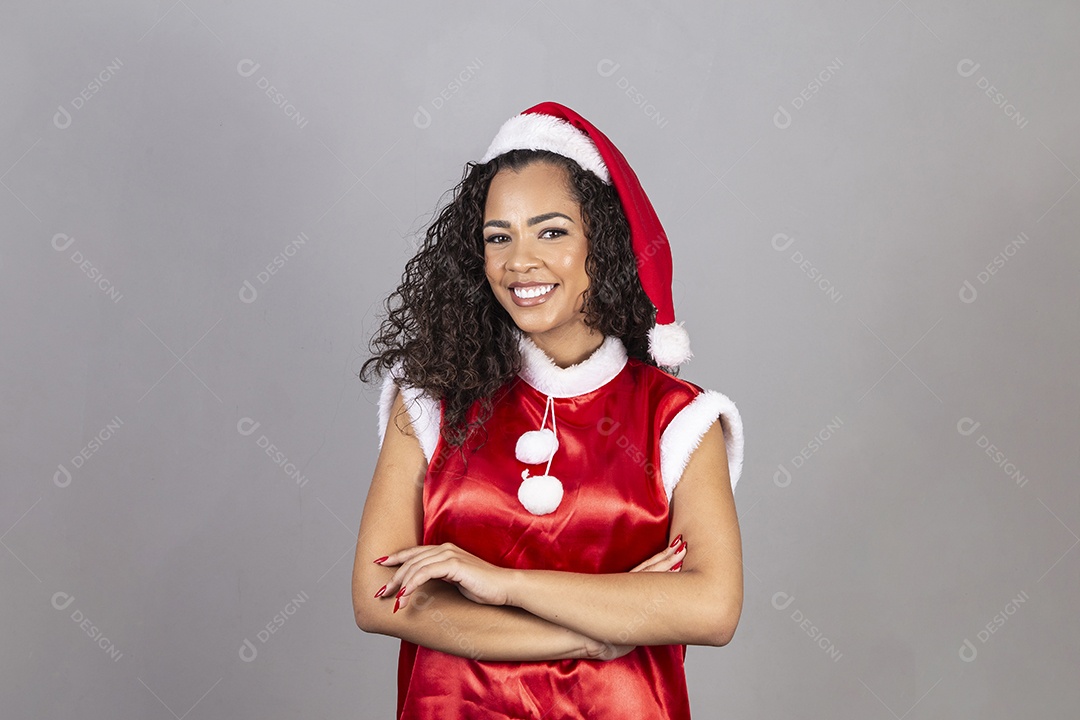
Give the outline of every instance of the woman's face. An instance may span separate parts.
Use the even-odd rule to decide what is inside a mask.
[[[588,253],[588,241],[583,227],[580,206],[569,194],[567,173],[564,168],[545,162],[534,162],[518,172],[501,169],[491,181],[484,213],[485,272],[495,296],[521,330],[531,335],[550,333],[555,337],[564,337],[566,333],[590,332],[584,324],[582,293],[590,286],[584,263]],[[523,297],[513,289],[520,285]]]

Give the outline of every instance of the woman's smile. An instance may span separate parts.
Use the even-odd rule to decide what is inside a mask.
[[[511,296],[515,304],[521,307],[530,307],[544,303],[554,292],[557,288],[559,284],[545,284],[543,285],[517,285],[511,287]]]

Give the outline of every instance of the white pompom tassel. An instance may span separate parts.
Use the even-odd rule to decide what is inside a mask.
[[[546,463],[554,454],[558,448],[558,440],[553,431],[545,428],[540,430],[528,431],[521,435],[516,446],[516,456],[519,461],[528,464],[535,464]]]
[[[534,476],[530,477],[527,469],[522,472],[523,481],[518,490],[518,499],[529,512],[538,516],[552,513],[559,505],[563,495],[563,487],[559,478],[549,475]]]
[[[666,367],[677,367],[691,358],[693,354],[690,350],[689,336],[686,330],[682,327],[682,323],[671,323],[662,325],[655,325],[648,331],[649,351],[651,356],[660,365]]]

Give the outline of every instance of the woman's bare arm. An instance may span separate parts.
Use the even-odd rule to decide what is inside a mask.
[[[743,594],[741,542],[722,431],[719,421],[713,423],[692,454],[672,497],[672,532],[681,532],[689,548],[681,573],[648,573],[588,574],[543,570],[512,570],[509,590],[510,604],[603,642],[632,645],[687,644],[722,646],[731,640],[741,614]]]
[[[431,580],[418,588],[412,602],[395,614],[391,612],[393,598],[373,598],[374,593],[393,576],[396,568],[374,565],[375,549],[404,548],[422,544],[422,492],[427,463],[399,392],[394,402],[360,524],[352,583],[354,615],[358,626],[365,631],[393,636],[453,655],[491,661],[535,661],[593,657],[597,643],[586,636],[517,607],[480,605],[464,597],[454,586],[441,580]]]

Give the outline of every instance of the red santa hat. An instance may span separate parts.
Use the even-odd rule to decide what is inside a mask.
[[[644,290],[657,310],[656,322],[648,334],[649,353],[659,366],[677,367],[691,358],[688,332],[675,319],[672,295],[672,257],[667,237],[656,213],[637,177],[623,155],[602,132],[570,108],[554,102],[542,102],[505,121],[480,162],[486,163],[498,156],[515,149],[547,150],[571,159],[609,185],[614,185],[629,223],[632,247],[636,257],[639,277]]]

